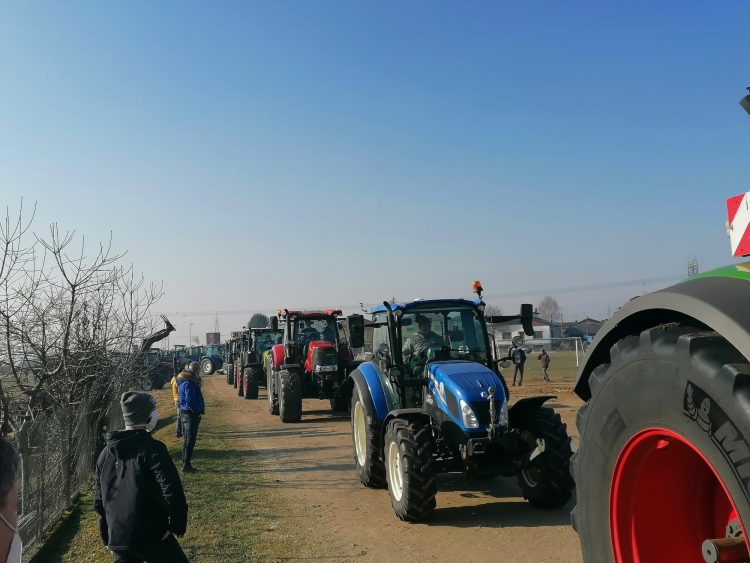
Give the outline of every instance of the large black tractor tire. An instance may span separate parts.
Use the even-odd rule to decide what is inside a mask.
[[[435,510],[437,489],[436,480],[436,465],[433,456],[434,445],[432,431],[428,421],[416,418],[410,420],[398,418],[388,422],[385,440],[385,456],[386,476],[393,509],[396,515],[402,520],[415,522],[427,519]]]
[[[243,382],[242,371],[243,370],[239,369],[236,371],[239,371],[239,376],[237,375],[235,376],[237,381],[237,384],[238,396],[242,397],[244,394],[244,387]]]
[[[209,358],[203,358],[200,365],[202,374],[206,376],[214,374],[215,369],[212,360]]]
[[[541,406],[525,413],[518,423],[518,428],[521,432],[521,439],[528,439],[530,447],[536,447],[536,439],[544,439],[545,451],[536,457],[527,467],[519,472],[517,478],[524,497],[533,505],[542,508],[558,508],[564,505],[570,500],[574,484],[570,473],[571,441],[566,428],[559,415],[553,409]]]
[[[256,368],[246,368],[244,371],[245,387],[245,391],[244,395],[245,399],[258,399],[259,391],[259,380]]]
[[[274,385],[274,379],[276,379],[276,375],[270,367],[267,371],[267,380],[268,408],[271,415],[279,415],[279,407],[277,389],[278,391],[278,385]]]
[[[572,514],[572,523],[579,536],[585,562],[656,561],[702,561],[701,546],[704,539],[725,537],[726,521],[716,517],[717,498],[734,504],[746,529],[750,522],[750,502],[743,478],[747,481],[750,456],[750,367],[747,360],[717,332],[671,323],[619,340],[610,350],[610,362],[597,365],[589,379],[591,397],[576,416],[581,443],[570,464],[576,483],[576,505]],[[659,522],[668,524],[670,531],[666,536],[656,529]],[[621,556],[612,554],[616,536]]]
[[[234,365],[225,363],[223,366],[223,370],[225,371],[226,379],[228,385],[232,385],[234,381]]]
[[[238,371],[236,363],[232,363],[231,366],[233,376],[232,377],[232,381],[234,388],[238,388],[238,382],[237,371]]]
[[[279,389],[278,387],[279,407],[279,415],[283,423],[297,422],[301,419],[302,411],[302,393],[300,375],[298,371],[282,370],[278,373]]]
[[[351,402],[351,418],[355,468],[361,482],[364,486],[372,488],[382,488],[386,486],[385,466],[381,455],[380,442],[381,424],[378,420],[371,398],[367,389],[360,391],[359,385],[354,385]]]
[[[147,392],[154,390],[154,384],[151,378],[147,375],[141,377],[139,383],[142,390]]]

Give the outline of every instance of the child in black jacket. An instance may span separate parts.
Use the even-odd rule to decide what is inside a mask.
[[[122,394],[121,405],[126,429],[107,434],[107,445],[97,460],[94,508],[100,516],[100,528],[102,539],[112,553],[115,562],[188,562],[175,537],[185,534],[187,519],[187,505],[179,475],[165,445],[151,436],[157,417],[155,400],[150,394],[130,391]]]

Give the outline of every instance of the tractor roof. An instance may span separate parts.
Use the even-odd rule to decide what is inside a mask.
[[[339,309],[329,309],[327,310],[308,310],[304,311],[296,310],[292,310],[288,311],[290,317],[308,318],[314,318],[336,316],[342,315],[342,311]],[[277,313],[279,317],[285,317],[288,312],[284,310],[279,310]]]
[[[283,330],[279,328],[280,329],[273,329],[269,327],[265,327],[261,328],[251,328],[250,331],[256,333],[276,332],[280,333],[284,331]]]
[[[459,306],[470,306],[475,307],[480,305],[484,305],[484,302],[478,299],[473,300],[461,299],[432,299],[430,300],[417,300],[403,304],[391,304],[391,308],[394,310],[408,311],[412,309],[420,309],[439,308]],[[370,313],[375,314],[387,311],[385,306],[381,305],[371,308]]]

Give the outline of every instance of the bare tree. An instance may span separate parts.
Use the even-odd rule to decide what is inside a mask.
[[[560,308],[557,302],[553,297],[549,296],[545,296],[541,301],[538,306],[538,310],[540,314],[541,318],[546,320],[551,321],[558,318],[560,313]]]
[[[485,316],[502,316],[503,312],[503,311],[502,307],[488,304],[485,308]]]

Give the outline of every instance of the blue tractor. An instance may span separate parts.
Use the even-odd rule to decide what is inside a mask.
[[[532,335],[532,305],[522,305],[520,315],[485,317],[481,284],[475,282],[476,300],[454,299],[422,300],[402,305],[385,302],[372,310],[371,331],[373,357],[350,373],[348,384],[351,391],[351,420],[356,470],[363,485],[375,488],[387,486],[395,513],[401,520],[420,521],[430,516],[436,506],[437,472],[462,471],[468,476],[516,476],[524,497],[533,505],[545,508],[561,507],[570,500],[573,484],[569,470],[570,438],[558,414],[543,404],[554,396],[542,396],[520,399],[509,409],[507,388],[499,367],[510,367],[511,358],[496,358],[486,324],[520,320],[527,335]],[[348,318],[351,346],[360,347],[364,342],[364,317],[355,315]]]

